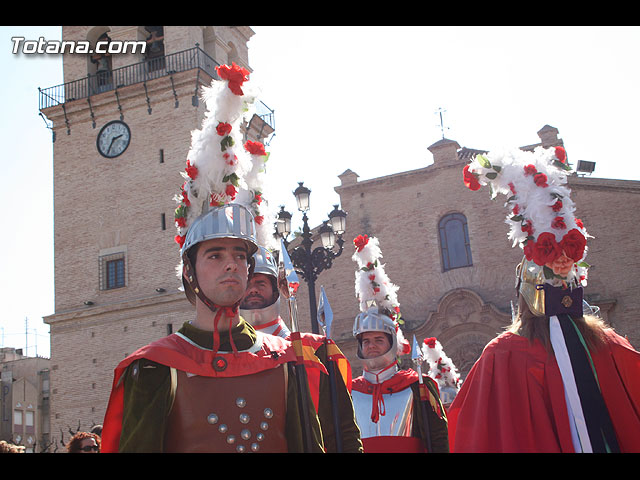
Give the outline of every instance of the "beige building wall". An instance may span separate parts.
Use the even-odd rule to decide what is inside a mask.
[[[463,374],[467,373],[488,341],[501,332],[511,319],[511,301],[515,302],[515,268],[523,256],[520,248],[510,248],[503,197],[492,201],[487,188],[473,193],[462,182],[462,170],[472,154],[481,151],[461,147],[456,141],[443,139],[430,147],[434,162],[421,169],[360,181],[356,172],[348,170],[339,176],[340,184],[335,189],[340,196],[342,209],[348,212],[344,253],[316,281],[317,293],[324,287],[334,314],[333,335],[352,362],[356,376],[361,370],[352,333],[353,320],[358,311],[354,287],[355,269],[353,239],[362,233],[378,237],[387,274],[399,287],[398,297],[405,322],[403,330],[409,341],[414,333],[420,343],[426,337],[436,336]],[[640,329],[636,320],[640,315],[640,299],[635,290],[635,282],[640,266],[635,240],[640,232],[632,216],[640,207],[640,182],[573,176],[568,181],[576,206],[576,214],[595,238],[589,240],[587,260],[592,266],[584,297],[591,303],[600,306],[602,315],[637,347],[640,343]],[[438,230],[438,221],[448,213],[461,213],[466,217],[472,256],[472,266],[443,271]],[[555,128],[546,126],[538,132],[544,146],[562,144]],[[300,289],[299,319],[302,325],[310,325],[306,289],[304,284]],[[570,162],[577,162],[568,151]]]

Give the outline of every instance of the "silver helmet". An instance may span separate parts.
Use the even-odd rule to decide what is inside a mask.
[[[247,246],[250,269],[250,277],[253,272],[254,255],[258,249],[256,238],[255,224],[253,216],[247,208],[240,204],[229,204],[212,208],[194,220],[187,233],[181,251],[182,260],[185,267],[185,274],[182,278],[185,294],[192,304],[195,304],[195,296],[200,293],[197,280],[189,253],[194,246],[205,241],[218,238],[236,238],[244,240]]]
[[[391,317],[379,311],[378,307],[374,306],[356,316],[354,321],[353,332],[354,337],[358,340],[357,354],[358,358],[362,359],[365,366],[368,370],[375,370],[383,368],[395,361],[398,355],[399,349],[397,326]],[[380,332],[388,335],[391,346],[388,351],[378,357],[365,359],[362,352],[361,335],[367,332]]]

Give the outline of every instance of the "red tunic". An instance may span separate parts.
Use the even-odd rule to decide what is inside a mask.
[[[485,348],[480,358],[472,368],[448,411],[450,450],[454,452],[574,452],[561,374],[553,354],[549,354],[538,341],[532,344],[527,339],[511,333],[504,333],[490,342]],[[627,340],[609,331],[607,346],[592,354],[601,390],[615,429],[621,452],[640,452],[640,353],[634,350]]]
[[[122,422],[124,389],[121,378],[127,367],[136,360],[143,358],[180,370],[207,377],[226,377],[248,375],[270,369],[287,362],[296,361],[296,356],[289,341],[278,337],[267,335],[263,336],[263,347],[255,353],[244,352],[224,354],[196,347],[175,333],[141,348],[122,361],[115,369],[113,385],[104,421],[101,452],[118,452]],[[222,357],[227,361],[226,368],[222,370],[216,370],[213,365]],[[322,371],[326,371],[319,361],[308,361]]]

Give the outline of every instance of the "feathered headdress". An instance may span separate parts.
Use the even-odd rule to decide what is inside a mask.
[[[211,85],[203,88],[203,99],[206,105],[206,112],[201,128],[192,132],[190,149],[188,153],[185,170],[181,173],[185,180],[178,195],[174,197],[178,205],[175,211],[175,221],[177,229],[176,241],[182,248],[187,230],[194,220],[211,207],[217,207],[232,203],[240,203],[252,211],[257,226],[264,223],[265,217],[261,186],[261,174],[268,156],[262,143],[249,141],[243,144],[242,123],[253,115],[256,93],[245,85],[248,80],[249,71],[233,63],[231,66],[223,65],[215,68],[220,80],[212,80]]]
[[[456,392],[459,390],[461,383],[459,372],[451,359],[447,356],[438,340],[434,337],[424,339],[422,347],[423,358],[427,361],[429,368],[428,375],[436,381],[441,389],[445,387],[451,387],[455,388]]]
[[[376,307],[379,313],[388,316],[395,325],[400,353],[405,354],[411,352],[409,343],[404,337],[400,325],[404,323],[401,316],[400,307],[397,297],[398,286],[392,283],[385,272],[384,266],[380,261],[382,255],[377,238],[360,235],[354,239],[355,252],[352,257],[358,267],[355,273],[355,290],[361,312],[366,312],[372,308]]]
[[[463,170],[463,181],[470,190],[478,190],[484,185],[489,185],[494,199],[499,193],[507,196],[506,206],[510,209],[505,222],[511,227],[508,236],[514,245],[522,247],[525,258],[543,269],[545,281],[553,286],[586,285],[588,264],[584,261],[587,251],[586,240],[589,236],[581,220],[575,217],[575,206],[570,197],[570,191],[567,185],[567,172],[572,169],[568,164],[565,150],[561,147],[547,149],[539,147],[532,151],[515,150],[504,152],[491,152],[485,155],[477,155]]]

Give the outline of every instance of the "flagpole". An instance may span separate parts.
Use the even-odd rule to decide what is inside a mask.
[[[297,301],[296,296],[299,285],[299,281],[288,254],[283,241],[281,239],[281,250],[279,262],[284,271],[285,277],[286,290],[289,294],[288,301],[290,320],[290,327],[291,333],[290,337],[296,356],[296,364],[294,365],[296,376],[300,414],[303,437],[303,447],[306,454],[311,452],[312,439],[309,415],[309,408],[308,397],[304,394],[308,386],[308,381],[304,361],[304,356],[302,340],[299,330],[297,316]]]
[[[335,367],[335,363],[329,354],[329,347],[331,332],[331,324],[333,319],[333,315],[324,289],[321,285],[321,295],[318,307],[318,313],[317,317],[319,322],[325,331],[325,344],[327,351],[328,363],[327,368],[329,376],[330,386],[330,393],[332,405],[332,413],[336,446],[336,453],[343,453],[343,445],[340,424],[340,413],[338,408],[337,389],[337,384]]]
[[[421,364],[422,362],[422,357],[416,339],[415,334],[413,338],[412,359],[415,365],[419,380],[419,403],[423,420],[423,426],[425,433],[426,444],[428,453],[432,453],[431,439],[430,424],[429,425],[428,411],[426,406],[428,401],[428,395],[426,386],[423,381]]]

